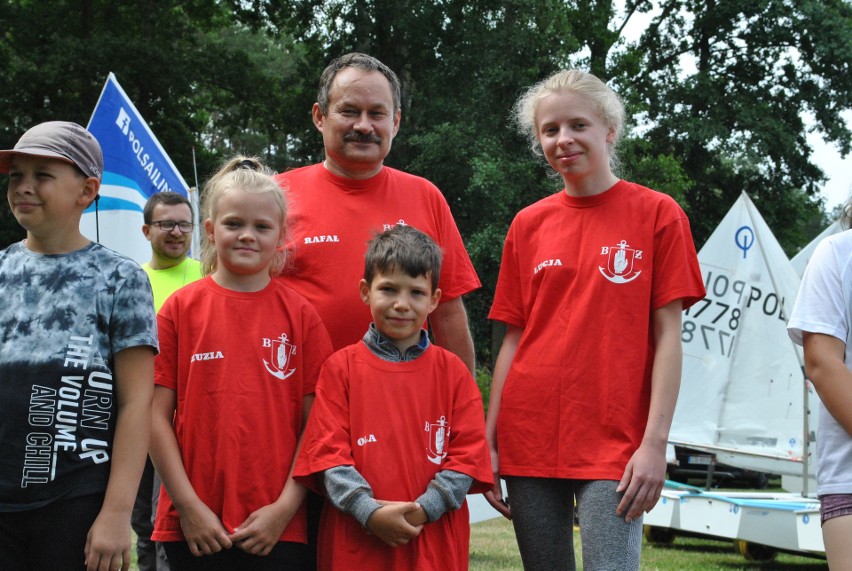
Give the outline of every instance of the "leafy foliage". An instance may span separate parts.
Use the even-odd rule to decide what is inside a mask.
[[[789,252],[806,240],[805,223],[820,215],[823,207],[816,190],[825,177],[814,164],[806,139],[805,112],[814,116],[816,126],[845,153],[849,151],[852,137],[840,113],[849,108],[852,95],[850,21],[852,6],[843,0],[813,1],[753,0],[732,3],[713,0],[669,0],[659,3],[660,11],[638,44],[644,53],[644,74],[636,81],[632,99],[640,104],[651,126],[644,137],[653,147],[680,159],[685,174],[693,183],[685,195],[697,239],[703,242],[741,191],[749,194]]]

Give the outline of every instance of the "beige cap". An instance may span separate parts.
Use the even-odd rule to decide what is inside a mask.
[[[88,177],[102,178],[103,166],[103,157],[100,145],[94,136],[81,126],[72,122],[52,121],[39,124],[25,132],[12,150],[0,150],[0,173],[8,174],[10,159],[16,154],[46,157],[62,159],[73,163]]]

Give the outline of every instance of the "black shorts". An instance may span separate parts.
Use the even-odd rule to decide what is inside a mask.
[[[97,494],[64,500],[59,500],[37,509],[14,512],[0,512],[0,568],[4,571],[78,571],[85,570],[84,553],[87,535],[102,507],[104,495]]]
[[[235,546],[211,555],[194,556],[190,551],[188,545],[185,541],[162,542],[172,571],[230,571],[234,570],[247,571],[301,571],[305,569],[304,564],[306,544],[279,541],[267,556],[260,556],[249,554]]]

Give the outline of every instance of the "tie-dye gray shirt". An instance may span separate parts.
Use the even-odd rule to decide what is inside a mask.
[[[40,255],[27,250],[22,241],[0,252],[0,465],[0,511],[16,511],[36,508],[58,499],[104,492],[109,474],[117,407],[113,378],[114,354],[133,346],[158,347],[152,295],[147,275],[135,262],[96,243],[64,255]]]

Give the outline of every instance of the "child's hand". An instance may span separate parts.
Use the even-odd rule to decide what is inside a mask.
[[[634,453],[627,465],[624,473],[616,489],[616,493],[624,493],[616,510],[616,516],[625,516],[625,521],[629,523],[641,517],[642,513],[649,511],[655,506],[661,494],[665,480],[666,460],[664,447],[655,447],[642,443]]]
[[[266,556],[278,542],[282,532],[296,513],[287,511],[283,512],[274,503],[260,508],[248,516],[246,520],[237,527],[234,533],[229,536],[233,543],[239,548],[254,555]]]
[[[382,507],[372,513],[367,521],[367,529],[390,546],[394,547],[407,544],[410,540],[418,536],[423,526],[419,525],[413,525],[407,521],[406,516],[423,509],[416,502],[392,502],[380,501]]]
[[[179,511],[181,527],[191,553],[195,556],[211,555],[225,549],[231,548],[233,544],[226,531],[216,514],[200,501]]]
[[[87,534],[87,539],[84,551],[85,560],[87,571],[114,571],[120,569],[125,571],[129,569],[131,558],[130,552],[131,542],[129,519],[116,512],[107,512],[101,511]]]
[[[421,526],[428,523],[428,516],[423,508],[417,503],[417,509],[406,513],[404,515],[405,520],[412,526]],[[376,500],[376,502],[383,506],[386,506],[398,504],[406,504],[409,502],[399,502],[380,500]]]

